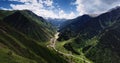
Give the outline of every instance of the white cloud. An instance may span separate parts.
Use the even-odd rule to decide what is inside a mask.
[[[25,4],[10,4],[10,6],[11,6],[13,10],[22,10],[27,9],[32,11],[36,14],[45,18],[58,18],[63,19],[63,18],[67,19],[71,19],[76,17],[78,15],[76,15],[72,12],[68,14],[64,12],[64,11],[59,8],[55,8],[53,5],[53,0],[8,0],[11,1],[15,1],[20,2]],[[2,8],[5,9],[7,8]]]
[[[52,0],[47,0],[43,1],[47,6],[52,6],[53,2]]]
[[[60,10],[59,14],[59,18],[66,18],[71,19],[76,17],[76,16],[72,11],[70,14],[66,14],[63,10]]]
[[[77,6],[76,7],[76,11],[79,13],[75,14],[77,12],[73,12],[67,13],[62,9],[60,8],[58,4],[53,2],[53,0],[8,0],[11,1],[15,1],[23,3],[24,4],[10,4],[11,8],[14,10],[20,10],[27,9],[32,11],[36,14],[43,17],[48,18],[61,18],[72,19],[78,16],[78,15],[89,14],[99,14],[105,12],[110,9],[115,7],[116,6],[120,6],[120,0],[115,0],[117,1],[111,0],[75,0],[75,2],[72,2],[69,4]],[[10,10],[12,9],[0,8],[6,10]],[[57,8],[54,7],[55,4]]]
[[[81,15],[85,13],[84,6],[83,4],[82,6],[82,1],[80,0],[76,0],[75,5],[76,3],[76,9],[79,13],[79,15]]]
[[[8,0],[11,1],[15,1],[24,3],[32,1],[35,1],[33,0]]]
[[[76,9],[79,13],[79,15],[86,14],[98,14],[108,11],[110,9],[116,7],[114,6],[119,6],[120,4],[120,0],[76,0],[74,3],[75,6],[76,4]]]

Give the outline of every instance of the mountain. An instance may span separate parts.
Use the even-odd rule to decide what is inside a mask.
[[[0,62],[3,63],[57,63],[67,63],[67,60],[66,62],[65,58],[55,51],[53,49],[45,47],[47,46],[46,43],[49,42],[50,38],[54,36],[55,31],[53,26],[49,23],[45,21],[45,19],[36,15],[30,11],[26,10],[24,10],[18,11],[20,10],[10,11],[0,10],[0,41]]]
[[[51,25],[47,23],[44,19],[37,16],[30,11],[26,10],[28,11],[24,10],[26,11],[17,11],[11,15],[8,16],[3,19],[6,24],[8,24],[12,27],[13,27],[17,30],[24,33],[25,34],[30,37],[33,38],[42,42],[43,40],[44,42],[48,39],[49,40],[52,36],[54,33],[53,34],[51,30],[53,29],[49,27],[53,27]],[[41,36],[41,33],[45,33],[43,34]]]
[[[57,40],[68,40],[70,37],[75,36],[79,33],[79,32],[85,25],[90,19],[91,19],[93,18],[88,15],[84,15],[79,17],[78,17],[74,19],[68,20],[65,22],[64,23],[62,27],[61,25],[61,29],[59,31],[61,32],[59,36],[61,37]]]
[[[64,23],[65,21],[66,23],[67,19],[58,19],[54,18],[56,19],[49,18],[47,19],[46,20],[58,29],[62,28],[61,27]]]
[[[91,38],[98,34],[103,30],[108,27],[111,26],[118,21],[117,19],[119,18],[120,14],[119,15],[120,9],[118,6],[117,8],[113,9],[110,11],[102,14],[96,17],[91,17],[88,15],[84,15],[72,20],[70,23],[63,27],[60,31],[61,32],[59,36],[60,36],[59,40],[67,40],[73,37],[76,37],[77,35],[81,35],[87,38]],[[68,20],[67,22],[69,22]]]
[[[92,60],[96,63],[120,63],[120,39],[119,41],[120,37],[119,34],[120,34],[119,30],[120,32],[120,16],[119,18],[119,22],[118,22],[112,26],[108,28],[101,32],[103,33],[100,33],[100,36],[98,44],[92,47],[86,54],[86,56]]]
[[[28,10],[16,10],[10,11],[0,10],[0,57],[0,62],[3,63],[120,63],[120,16],[120,7],[116,7],[109,11],[100,15],[95,17],[88,15],[86,15],[80,16],[74,19],[66,20],[63,22],[61,22],[61,19],[49,19],[47,20],[41,17],[36,15],[32,12]],[[57,26],[59,25],[61,26],[57,28],[59,29],[57,35],[56,33],[57,29],[53,26]],[[59,41],[56,41],[57,37]],[[59,38],[58,36],[59,33]]]
[[[88,19],[86,17],[85,22],[85,23],[78,24],[78,23],[82,21],[80,20],[80,19],[78,20],[72,19],[76,21],[72,21],[68,24],[62,29],[60,31],[60,36],[59,34],[60,38],[58,40],[62,42],[63,42],[67,41],[66,42],[63,46],[66,50],[70,51],[74,54],[81,56],[81,55],[85,55],[85,57],[92,61],[94,62],[92,63],[120,63],[120,34],[119,30],[120,32],[120,7],[116,7],[111,10],[96,17],[92,17]],[[82,22],[83,21],[84,21],[83,19]]]

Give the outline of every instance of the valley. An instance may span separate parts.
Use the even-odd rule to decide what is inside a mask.
[[[93,63],[119,63],[120,56],[119,55],[120,48],[119,46],[120,44],[119,37],[120,39],[119,35],[119,31],[120,31],[118,27],[119,27],[120,17],[120,7],[117,7],[113,9],[108,12],[102,14],[96,17],[92,17],[88,15],[84,15],[80,17],[78,17],[75,19],[69,20],[65,23],[67,23],[63,28],[59,30],[60,32],[58,40],[59,42],[63,42],[62,47],[66,49],[64,50],[63,51],[68,52],[66,51],[65,50],[66,50],[70,51],[73,55],[74,55],[74,54],[79,56],[80,57],[82,55],[86,57],[88,59],[93,61]],[[63,49],[57,48],[60,49],[62,52],[62,50]]]
[[[58,34],[59,36],[59,32],[56,32],[56,33],[52,39],[51,37],[50,44],[46,46],[49,48],[50,47],[54,49],[55,51],[64,56],[68,57],[72,57],[82,61],[84,61],[84,63],[94,63],[92,62],[78,56],[71,54],[62,52],[56,49],[56,45],[55,45],[57,41],[55,41],[59,38]]]
[[[120,7],[115,7],[109,11],[101,14],[97,16],[93,16],[95,17],[86,14],[81,16],[79,16],[73,19],[53,19],[51,18],[47,19],[37,15],[32,12],[33,11],[27,10],[11,10],[13,11],[5,10],[0,10],[0,58],[0,63],[120,63]]]

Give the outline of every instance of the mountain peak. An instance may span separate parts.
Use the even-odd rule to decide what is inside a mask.
[[[75,19],[87,18],[90,18],[91,16],[87,14],[83,14],[85,15],[79,16],[76,18]]]
[[[89,15],[85,14],[80,17],[91,17]]]
[[[120,11],[120,6],[116,6],[116,7],[109,10],[110,12],[113,11]]]

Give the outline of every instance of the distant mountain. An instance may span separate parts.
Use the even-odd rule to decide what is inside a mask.
[[[26,10],[24,10],[18,11],[20,10],[12,11],[8,11],[0,10],[0,41],[0,62],[3,63],[57,63],[68,63],[64,58],[64,57],[59,54],[55,51],[46,47],[46,43],[49,42],[50,38],[54,36],[55,31],[53,27],[50,23],[46,22],[45,19],[36,15],[30,11]]]
[[[113,25],[113,24],[117,22],[120,15],[119,12],[120,14],[120,8],[118,7],[114,9],[113,9],[110,11],[102,14],[96,17],[91,17],[88,15],[84,15],[72,20],[70,20],[70,23],[63,27],[60,31],[61,33],[60,32],[60,36],[59,40],[66,40],[76,36],[81,35],[87,38],[91,38],[96,35],[98,34],[103,30],[108,27]],[[69,22],[68,20],[67,22]]]
[[[70,37],[75,36],[79,33],[78,32],[85,26],[85,24],[91,19],[93,18],[88,15],[84,15],[79,17],[78,17],[74,19],[68,20],[65,22],[64,21],[63,27],[62,25],[60,30],[58,31],[62,32],[60,34],[60,38],[57,40],[68,40]]]
[[[54,18],[56,19],[49,18],[47,19],[45,19],[53,25],[54,26],[58,28],[56,29],[60,29],[62,25],[63,25],[66,20],[67,22],[67,19],[58,19]]]

